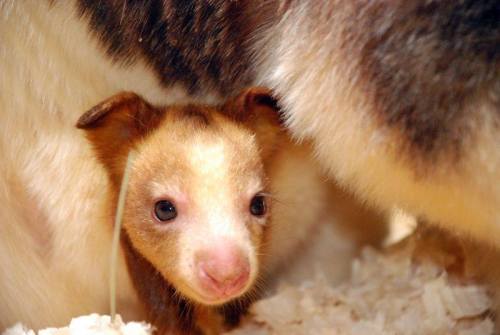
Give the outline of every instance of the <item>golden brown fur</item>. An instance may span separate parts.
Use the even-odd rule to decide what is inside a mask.
[[[262,88],[251,88],[218,108],[200,105],[154,107],[134,93],[121,93],[106,100],[90,110],[79,119],[77,126],[85,131],[98,160],[105,166],[111,182],[106,213],[114,211],[126,157],[130,151],[136,152],[131,174],[124,215],[122,244],[130,275],[139,298],[143,302],[149,319],[162,333],[176,332],[189,333],[201,330],[207,333],[218,333],[228,312],[234,319],[240,308],[249,301],[245,294],[256,294],[251,282],[259,279],[265,271],[275,269],[287,258],[297,245],[297,235],[306,237],[322,208],[323,187],[319,172],[312,169],[312,177],[302,179],[315,182],[319,194],[297,204],[290,202],[302,194],[296,190],[286,190],[284,185],[275,188],[277,181],[286,179],[278,175],[291,168],[277,165],[287,159],[273,154],[289,146],[288,157],[296,156],[303,168],[310,169],[310,160],[304,150],[293,145],[280,127],[277,107],[269,92]],[[223,235],[241,245],[249,256],[251,268],[250,281],[243,292],[230,299],[237,299],[243,294],[242,301],[228,304],[228,299],[212,302],[199,293],[196,272],[196,249],[218,238]],[[159,224],[150,218],[153,203],[163,197],[175,202],[180,216],[175,221]],[[246,214],[249,198],[257,191],[266,194],[270,214],[262,218],[256,218]],[[284,218],[296,212],[295,205],[302,216],[297,219],[302,228],[293,228]],[[274,201],[283,202],[285,208],[273,215]],[[100,224],[107,225],[113,220],[105,214],[97,214],[105,218]],[[298,230],[298,234],[285,234],[284,228]],[[300,207],[309,202],[313,206],[305,210]],[[224,304],[222,316],[218,314],[220,304]],[[206,210],[217,212],[214,218],[211,213]]]

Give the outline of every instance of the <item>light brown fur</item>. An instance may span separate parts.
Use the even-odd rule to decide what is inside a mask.
[[[276,189],[272,181],[285,180],[280,174],[291,167],[276,165],[286,157],[274,157],[276,151],[295,147],[280,128],[277,107],[269,92],[262,88],[252,88],[218,108],[200,105],[154,107],[133,93],[121,93],[101,103],[83,115],[77,123],[78,127],[84,129],[98,159],[105,167],[111,182],[107,213],[114,211],[127,153],[134,150],[137,154],[132,167],[124,215],[122,242],[131,278],[152,322],[163,332],[191,332],[201,328],[205,333],[216,333],[223,325],[214,306],[228,301],[212,303],[200,294],[191,259],[199,247],[222,235],[226,235],[241,245],[250,257],[251,271],[250,281],[244,292],[252,290],[252,283],[267,270],[275,269],[296,247],[296,235],[305,236],[321,210],[324,193],[320,173],[313,168],[307,182],[316,180],[318,194],[305,200],[313,206],[304,211],[299,203],[289,203],[302,194],[296,190],[285,190],[284,184]],[[170,223],[157,223],[151,216],[153,205],[160,198],[174,200],[180,216]],[[270,213],[261,219],[247,214],[250,200],[256,192],[271,192],[267,199]],[[297,149],[288,155],[300,157],[302,168],[311,169],[307,155],[303,149]],[[295,206],[300,212],[299,228],[291,227],[286,218],[289,213],[296,213]],[[285,208],[274,217],[272,204],[275,200],[284,202]],[[294,236],[280,231],[287,226],[288,230],[297,230]],[[212,222],[211,210],[216,212],[216,222]],[[108,225],[113,218],[106,218],[101,225]],[[225,307],[226,312],[235,307]]]

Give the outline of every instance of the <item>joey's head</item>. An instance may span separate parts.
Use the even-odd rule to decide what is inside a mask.
[[[266,195],[266,179],[262,156],[270,155],[279,131],[274,101],[265,89],[255,88],[246,91],[222,106],[212,107],[193,105],[162,107],[153,107],[134,93],[123,93],[106,100],[83,115],[76,126],[84,129],[98,159],[107,170],[112,188],[111,206],[115,206],[127,154],[131,149],[137,153],[132,165],[125,206],[123,222],[124,243],[134,250],[134,255],[151,265],[176,292],[194,302],[206,305],[219,305],[242,295],[250,289],[259,273],[260,256],[265,242],[271,202]],[[135,259],[128,259],[129,269]],[[138,278],[143,282],[148,279]]]

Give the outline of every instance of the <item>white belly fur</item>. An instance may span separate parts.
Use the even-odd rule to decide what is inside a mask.
[[[108,313],[108,287],[109,245],[112,223],[106,226],[98,216],[107,185],[104,173],[91,156],[90,148],[83,135],[74,125],[81,114],[96,103],[121,90],[134,90],[156,104],[182,100],[185,96],[180,89],[162,90],[154,76],[140,63],[132,68],[124,69],[112,64],[99,49],[96,42],[90,38],[84,23],[76,18],[73,4],[68,1],[55,2],[50,9],[47,1],[3,1],[0,5],[0,70],[2,77],[0,84],[0,202],[2,206],[0,213],[0,284],[0,329],[21,320],[33,328],[63,325],[73,316],[94,312]],[[136,303],[122,259],[119,288],[119,304],[126,309]]]

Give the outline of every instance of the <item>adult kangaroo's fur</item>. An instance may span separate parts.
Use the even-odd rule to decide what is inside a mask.
[[[0,0],[0,281],[1,327],[22,319],[36,326],[61,324],[71,316],[96,310],[96,306],[106,306],[107,295],[103,290],[107,269],[110,227],[98,227],[92,213],[106,184],[103,169],[94,161],[88,145],[73,126],[81,112],[110,95],[122,90],[135,91],[154,103],[218,101],[250,84],[270,86],[279,98],[289,126],[297,138],[312,139],[319,161],[332,177],[367,202],[384,209],[397,206],[453,231],[500,247],[500,5],[497,0],[427,1],[422,0],[370,1],[159,1],[43,1]],[[129,283],[119,289],[122,303],[134,305]],[[58,309],[46,308],[48,299]]]

